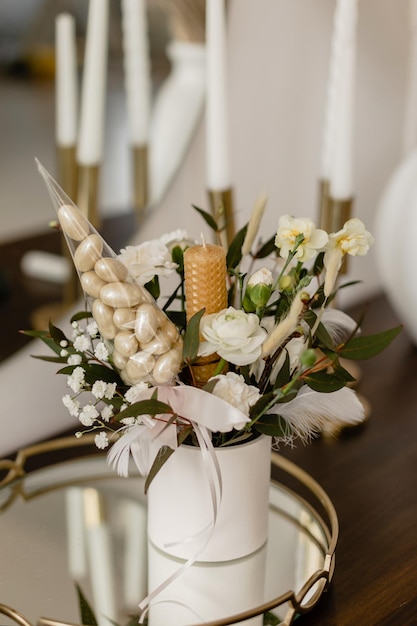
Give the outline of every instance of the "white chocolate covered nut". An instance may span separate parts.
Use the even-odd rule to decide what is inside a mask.
[[[112,355],[112,359],[114,364],[119,370],[123,370],[126,366],[128,359],[128,358],[122,355],[116,350],[114,348]]]
[[[58,211],[58,218],[63,232],[75,241],[81,241],[87,237],[89,232],[89,225],[87,219],[80,209],[71,205],[62,205]]]
[[[158,309],[153,304],[147,303],[143,303],[137,310],[135,324],[135,333],[137,338],[140,343],[147,343],[155,337],[158,326]]]
[[[116,334],[114,338],[114,347],[122,356],[129,357],[133,356],[139,349],[139,345],[137,340],[133,332],[128,330],[119,330]]]
[[[119,282],[112,282],[104,285],[101,290],[100,295],[101,300],[110,306],[115,308],[136,306],[138,304],[142,301],[142,290],[137,285],[129,283]]]
[[[164,384],[170,382],[174,377],[180,371],[182,359],[182,351],[176,348],[172,348],[163,355],[159,356],[152,371],[153,380],[158,384]]]
[[[134,323],[136,316],[135,310],[128,308],[117,308],[114,313],[113,320],[116,326],[120,329],[134,329]]]
[[[160,331],[158,331],[154,338],[150,342],[146,343],[140,343],[140,348],[146,352],[158,356],[165,353],[170,349],[172,345],[172,341],[165,334]]]
[[[85,293],[95,298],[99,297],[101,289],[106,282],[100,278],[95,271],[91,270],[82,274],[80,279],[82,287]]]
[[[109,257],[103,257],[96,262],[94,269],[98,276],[106,282],[110,282],[125,281],[128,275],[128,271],[125,265],[115,258]]]
[[[103,243],[101,238],[96,234],[92,234],[85,238],[78,246],[74,254],[74,262],[78,270],[82,272],[85,272],[93,269],[96,262],[101,256],[103,248]]]
[[[168,319],[166,319],[164,323],[158,332],[158,334],[162,333],[173,343],[178,340],[179,334],[179,332],[176,326]]]
[[[139,352],[127,360],[125,371],[127,376],[134,384],[148,379],[151,372],[155,364],[155,358],[151,354],[144,352]]]
[[[92,313],[95,320],[99,329],[100,333],[104,338],[108,339],[112,339],[116,336],[117,329],[113,321],[113,316],[114,310],[110,307],[103,303],[100,299],[95,299],[92,305]]]

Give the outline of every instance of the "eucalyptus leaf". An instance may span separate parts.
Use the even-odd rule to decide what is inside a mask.
[[[194,315],[191,318],[188,323],[184,337],[183,348],[183,358],[186,364],[190,364],[196,360],[199,346],[200,336],[200,321],[202,316],[204,315],[205,309],[202,309]]]
[[[136,417],[142,415],[173,414],[173,409],[169,405],[154,398],[143,400],[133,403],[118,414],[115,418],[119,421],[122,419],[129,417]]]
[[[219,232],[219,229],[217,223],[211,214],[208,213],[195,205],[192,205],[195,210],[198,211],[210,228],[216,232]]]
[[[242,248],[244,240],[246,235],[247,229],[247,225],[245,225],[236,235],[230,245],[226,258],[226,263],[229,270],[237,267],[240,262],[242,258]]]
[[[174,450],[168,446],[164,445],[159,450],[153,463],[145,482],[144,490],[146,494],[152,481],[163,466],[174,452]],[[178,445],[181,445],[188,436],[192,430],[192,426],[189,426],[179,431],[177,438],[178,440]]]
[[[80,615],[81,624],[84,626],[98,626],[98,623],[94,613],[91,607],[78,584],[76,586],[78,596]]]
[[[93,317],[91,312],[89,311],[83,310],[85,311],[80,311],[76,313],[71,317],[70,322],[71,323],[85,319],[88,319]]]
[[[276,254],[277,250],[277,249],[275,245],[275,235],[274,235],[268,240],[258,249],[254,255],[254,258],[259,259],[264,258],[275,252]]]
[[[49,331],[52,338],[55,342],[56,344],[60,345],[60,342],[65,341],[63,342],[68,342],[68,340],[66,336],[62,330],[55,326],[54,325],[50,320],[49,322]]]
[[[309,387],[315,391],[322,393],[330,393],[338,390],[346,386],[346,380],[340,377],[335,374],[331,374],[328,372],[323,371],[319,371],[303,376],[303,380]]]
[[[259,432],[266,435],[273,437],[278,437],[283,438],[288,432],[288,424],[282,416],[274,414],[264,414],[254,425],[254,429]]]
[[[364,360],[375,356],[384,350],[395,338],[402,331],[402,325],[398,326],[376,334],[364,336],[356,336],[350,339],[342,348],[338,350],[339,355],[347,359],[354,360]]]

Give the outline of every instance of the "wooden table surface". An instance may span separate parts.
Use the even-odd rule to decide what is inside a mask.
[[[360,391],[371,405],[371,415],[363,427],[344,433],[336,439],[322,438],[305,447],[301,445],[294,449],[282,448],[281,453],[311,474],[330,496],[338,514],[340,531],[336,554],[336,569],[330,588],[311,612],[298,619],[296,623],[305,626],[409,626],[417,623],[417,352],[404,330],[384,353],[368,361],[362,362]],[[60,296],[59,288],[26,279],[19,270],[19,261],[24,250],[36,248],[60,250],[60,242],[56,234],[49,234],[0,247],[0,319],[2,334],[0,361],[5,359],[28,340],[17,332],[19,328],[28,328],[31,310]],[[376,332],[399,323],[385,299],[381,296],[371,300],[363,326],[364,332]],[[115,250],[120,241],[126,240],[131,225],[127,219],[126,228],[112,244]],[[111,222],[109,232],[113,231]]]

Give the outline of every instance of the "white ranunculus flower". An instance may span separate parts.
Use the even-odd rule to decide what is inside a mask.
[[[273,276],[271,270],[267,268],[261,268],[252,274],[248,280],[248,285],[254,286],[260,284],[264,284],[269,286],[273,284]]]
[[[200,330],[205,340],[200,344],[198,356],[206,356],[216,352],[222,358],[231,363],[242,366],[253,363],[261,354],[261,346],[267,335],[266,331],[260,326],[260,321],[257,315],[252,313],[248,314],[241,310],[230,307],[217,313],[209,315],[203,317],[200,324]]]
[[[212,393],[238,409],[243,413],[248,416],[250,407],[254,405],[260,397],[260,393],[257,387],[245,383],[243,376],[237,374],[229,371],[226,375],[219,375],[211,378],[210,381],[217,381]]]
[[[130,275],[143,285],[152,280],[154,276],[168,276],[174,272],[178,265],[172,262],[170,253],[166,245],[159,240],[154,239],[136,246],[128,246],[122,249],[118,258],[128,268]]]
[[[342,229],[337,232],[330,235],[324,257],[324,265],[326,269],[326,273],[324,287],[324,293],[327,298],[331,293],[333,288],[345,254],[353,256],[362,256],[366,255],[374,240],[373,236],[367,231],[363,222],[357,218],[352,218],[345,223]]]
[[[327,233],[323,230],[317,229],[312,221],[308,218],[295,218],[289,215],[283,215],[279,220],[278,230],[275,239],[275,244],[280,251],[280,256],[285,259],[294,247],[297,236],[302,234],[304,238],[303,242],[298,246],[295,257],[298,261],[303,262],[312,258],[326,246],[328,239]]]

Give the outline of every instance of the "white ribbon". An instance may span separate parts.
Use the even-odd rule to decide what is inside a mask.
[[[158,400],[171,406],[173,413],[212,432],[229,432],[234,428],[240,430],[250,421],[248,417],[238,409],[219,397],[195,387],[183,385],[173,386],[161,386],[150,388],[138,394],[136,401],[151,399],[156,389]],[[130,453],[141,475],[147,476],[151,468],[159,449],[165,444],[175,451],[177,447],[177,426],[173,423],[168,425],[169,415],[162,414],[155,416],[141,416],[141,423],[122,428],[123,436],[113,445],[108,454],[108,463],[114,467],[121,476],[128,477],[128,468]]]

